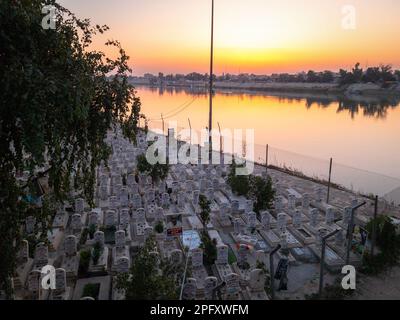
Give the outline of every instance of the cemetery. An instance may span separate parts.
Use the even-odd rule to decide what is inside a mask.
[[[346,263],[349,223],[362,226],[372,217],[373,200],[343,190],[331,189],[329,203],[327,201],[326,187],[313,181],[289,175],[280,171],[256,165],[254,176],[271,179],[275,194],[270,207],[257,211],[255,200],[233,192],[227,180],[231,169],[229,165],[189,165],[175,164],[170,166],[166,178],[158,180],[137,170],[137,158],[146,152],[147,144],[144,134],[139,133],[136,145],[122,137],[121,129],[110,131],[106,141],[113,151],[108,164],[103,164],[97,168],[95,204],[91,209],[78,191],[55,212],[49,235],[41,242],[23,241],[18,257],[18,266],[13,282],[18,299],[81,300],[125,300],[125,292],[117,287],[117,275],[129,273],[139,252],[149,238],[154,236],[156,245],[151,254],[158,261],[170,261],[175,267],[187,264],[191,275],[182,274],[183,284],[181,298],[189,300],[240,300],[244,299],[265,300],[271,299],[270,262],[270,253],[279,246],[274,255],[273,267],[276,271],[272,280],[276,297],[297,298],[301,287],[307,286],[316,292],[319,285],[311,280],[319,276],[319,267],[322,262],[328,274],[327,281],[334,279]],[[51,264],[56,270],[56,290],[45,290],[40,287],[41,267]],[[36,219],[30,216],[25,223],[25,236],[30,239],[38,231]],[[204,195],[209,202],[209,218],[204,220],[199,197]],[[350,264],[361,266],[362,256],[351,249],[349,256]],[[213,259],[202,240],[204,235],[208,236],[215,250]],[[325,235],[336,231],[335,237],[327,239],[323,262],[321,253]],[[368,203],[355,212],[352,220],[352,207],[364,201]]]

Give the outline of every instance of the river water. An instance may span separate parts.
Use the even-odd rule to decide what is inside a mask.
[[[269,143],[270,149],[269,162],[301,171],[309,175],[326,178],[331,156],[334,162],[333,171],[334,181],[359,191],[383,195],[400,186],[400,101],[395,99],[368,99],[357,97],[350,99],[336,96],[292,94],[269,94],[249,92],[245,93],[216,91],[213,101],[213,127],[217,128],[219,123],[222,129],[254,129],[257,157],[265,160],[265,145]],[[161,113],[167,129],[169,121],[177,121],[178,127],[189,128],[189,118],[193,129],[199,130],[208,126],[208,94],[200,90],[169,88],[162,89],[139,86],[135,88],[142,102],[142,112],[150,119],[149,126],[161,128]]]

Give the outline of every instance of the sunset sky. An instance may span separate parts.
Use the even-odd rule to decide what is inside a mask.
[[[224,72],[236,73],[243,72],[262,74],[268,74],[276,72],[294,72],[312,69],[317,70],[349,68],[358,60],[363,67],[382,63],[391,64],[396,68],[400,68],[400,1],[396,0],[278,0],[215,0],[215,73],[220,74]],[[207,74],[209,61],[210,31],[210,8],[211,0],[119,0],[115,1],[103,0],[59,0],[59,2],[82,18],[90,18],[93,24],[106,24],[112,29],[103,37],[98,37],[94,48],[105,51],[103,44],[107,39],[116,39],[120,41],[130,57],[135,76],[146,72],[185,73],[195,71]],[[353,5],[356,9],[356,30],[346,30],[342,28],[343,15],[342,11],[343,5]]]

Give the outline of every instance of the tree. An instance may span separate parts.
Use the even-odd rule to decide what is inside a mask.
[[[15,259],[21,240],[25,237],[23,224],[27,216],[33,213],[44,234],[55,210],[53,203],[64,201],[71,190],[78,189],[89,203],[93,204],[94,187],[96,167],[109,158],[110,150],[105,142],[106,132],[118,123],[122,125],[124,132],[130,139],[134,138],[131,106],[140,103],[132,87],[128,83],[127,75],[130,71],[128,57],[118,41],[108,41],[105,46],[114,47],[118,52],[118,57],[114,60],[107,58],[103,52],[89,50],[93,37],[108,30],[107,26],[91,26],[89,20],[79,20],[75,15],[52,0],[32,0],[28,1],[0,1],[0,8],[0,108],[1,116],[0,143],[0,246],[0,287],[11,295],[10,279],[16,266]],[[46,5],[54,5],[56,29],[42,29],[42,8]],[[49,187],[47,195],[36,194],[35,187],[41,179],[45,179]],[[19,178],[22,172],[27,172],[28,180],[22,182]],[[31,199],[36,197],[41,197],[43,205]]]
[[[251,184],[250,192],[250,196],[254,201],[254,211],[259,214],[262,210],[271,209],[273,200],[275,196],[275,192],[272,185],[272,180],[269,176],[267,180],[258,176],[250,176],[250,186]]]
[[[249,192],[250,188],[249,176],[242,175],[240,176],[236,175],[236,168],[239,166],[233,161],[227,181],[231,188],[234,193],[240,196],[247,196]]]
[[[360,63],[358,62],[352,70],[352,73],[354,78],[354,82],[358,83],[361,82],[363,74],[363,70],[364,69],[360,68]]]
[[[202,222],[206,230],[207,228],[207,224],[209,223],[210,219],[210,215],[211,211],[210,206],[211,202],[208,200],[206,196],[202,195],[200,195],[199,200],[199,205],[201,210],[200,215]]]
[[[171,300],[178,299],[184,271],[184,265],[182,264],[177,266],[166,260],[157,261],[158,257],[153,254],[156,244],[154,237],[149,237],[144,245],[136,256],[129,273],[117,276],[117,288],[125,291],[126,300]]]
[[[216,239],[211,239],[207,231],[203,230],[201,234],[201,240],[202,242],[200,247],[203,249],[203,255],[204,261],[207,266],[210,266],[214,264],[217,257],[217,243]]]
[[[148,162],[145,155],[144,154],[137,156],[137,168],[140,173],[144,173],[150,175],[152,178],[154,183],[158,181],[163,180],[167,177],[169,169],[169,165],[167,164],[163,164],[157,163],[153,165]]]

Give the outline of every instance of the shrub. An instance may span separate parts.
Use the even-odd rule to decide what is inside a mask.
[[[100,284],[98,283],[94,284],[88,283],[90,284],[86,284],[83,291],[82,297],[91,297],[97,300],[98,298],[99,293],[100,289]]]

